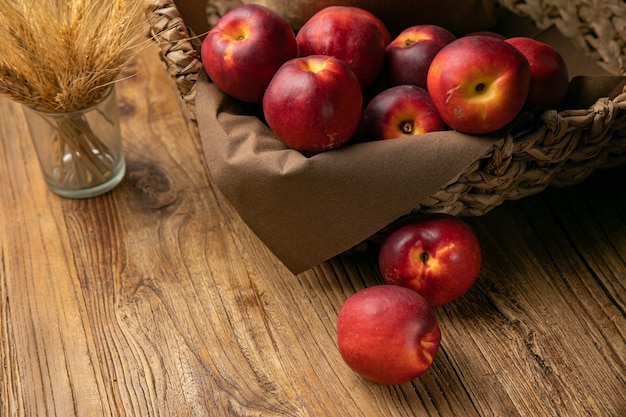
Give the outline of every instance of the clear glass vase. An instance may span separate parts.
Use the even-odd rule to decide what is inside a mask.
[[[60,196],[71,198],[87,198],[102,194],[114,188],[124,177],[126,168],[123,153],[115,86],[112,86],[106,96],[98,103],[88,108],[78,111],[66,113],[44,112],[25,106],[26,119],[42,172],[49,189]]]

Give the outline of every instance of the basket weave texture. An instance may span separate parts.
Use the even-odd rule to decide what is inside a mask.
[[[531,18],[541,30],[554,24],[561,33],[572,41],[583,52],[596,59],[599,65],[610,73],[617,74],[626,74],[626,3],[622,0],[498,0],[499,4],[522,16]]]
[[[530,114],[480,158],[427,200],[416,203],[415,211],[428,212],[442,212],[464,216],[483,215],[503,202],[536,194],[549,186],[568,186],[581,182],[597,169],[614,167],[626,163],[626,89],[612,99],[603,96],[587,109],[575,110],[550,110]],[[593,57],[601,67],[614,74],[626,74],[626,4],[621,0],[589,0],[585,1],[549,0],[500,0],[499,4],[521,16],[531,18],[540,29],[555,25],[561,33],[573,41],[581,51]],[[172,0],[152,0],[154,4],[151,34],[159,46],[162,60],[177,84],[181,97],[188,106],[192,119],[195,115],[195,84],[202,69],[199,50],[200,43],[182,19]],[[217,4],[207,3],[207,17],[210,27],[228,8],[237,4],[235,0]]]

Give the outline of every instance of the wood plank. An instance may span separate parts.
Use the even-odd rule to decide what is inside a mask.
[[[109,194],[85,201],[60,199],[46,190],[30,142],[20,106],[0,98],[0,263],[0,416],[424,416],[623,416],[626,412],[626,218],[625,167],[599,172],[580,186],[548,190],[538,196],[506,203],[483,217],[467,219],[479,234],[485,262],[476,286],[462,298],[437,310],[443,333],[442,347],[431,369],[420,378],[402,386],[380,386],[362,380],[344,365],[336,347],[335,319],[343,300],[359,289],[382,282],[376,267],[376,246],[358,254],[339,256],[297,276],[290,274],[245,225],[211,182],[203,158],[196,127],[188,120],[173,83],[159,61],[155,47],[149,47],[123,74],[133,76],[118,84],[128,174],[121,184]]]
[[[90,413],[94,406],[108,412],[96,399],[102,383],[91,357],[94,347],[89,331],[89,326],[77,271],[73,262],[75,254],[65,227],[63,208],[58,198],[48,192],[44,184],[20,107],[3,99],[1,174],[5,185],[0,188],[0,197],[3,207],[0,214],[2,253],[2,282],[0,286],[2,293],[2,363],[9,371],[0,378],[7,401],[2,401],[2,415],[12,415],[16,412],[37,416],[60,415],[76,415],[78,403],[83,411]]]

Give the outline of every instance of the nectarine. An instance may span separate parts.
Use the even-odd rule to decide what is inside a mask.
[[[433,306],[446,304],[466,293],[477,279],[481,265],[481,251],[477,236],[467,223],[457,217],[446,214],[430,214],[403,219],[402,223],[385,238],[380,248],[378,260],[381,274],[386,283],[406,287],[418,292]]]
[[[203,65],[210,79],[223,91],[233,97],[246,102],[260,103],[266,88],[274,74],[283,63],[297,56],[297,45],[294,32],[286,20],[275,12],[263,6],[250,4],[236,7],[223,15],[208,33],[201,46],[201,56]]]
[[[334,57],[322,55],[312,55],[292,59],[279,68],[266,90],[262,103],[263,112],[268,125],[285,145],[306,154],[311,154],[336,148],[351,139],[358,127],[362,108],[362,92],[358,81],[352,70],[342,61]]]
[[[435,25],[414,25],[405,29],[387,45],[385,52],[385,61],[384,72],[386,80],[390,86],[409,84],[426,88],[426,82],[428,70],[432,61],[438,52],[446,45],[457,38],[445,28]]]
[[[298,32],[296,37],[299,56],[316,55],[326,55],[335,57],[342,60],[353,70],[363,90],[368,87],[381,75],[384,64],[384,53],[390,34],[381,30],[382,21],[372,19],[372,14],[356,7],[346,6],[329,6],[314,14],[302,27]]]
[[[414,291],[403,287],[388,285],[376,285],[356,292],[345,301],[337,316],[337,340],[341,356],[348,366],[359,375],[370,381],[380,384],[403,384],[420,376],[432,365],[440,344],[441,334],[437,318],[432,308],[424,298]]]
[[[494,132],[506,126],[520,113],[524,106],[529,92],[531,75],[528,60],[519,50],[505,41],[492,36],[464,36],[444,46],[432,61],[427,77],[427,89],[441,116],[448,126],[460,132],[471,134],[486,134]]]
[[[569,76],[566,64],[562,55],[552,46],[534,39],[526,37],[513,37],[505,41],[514,46],[524,54],[528,60],[530,65],[531,79],[530,88],[526,104],[529,107],[557,107],[563,104],[568,94],[569,86]]]
[[[377,94],[367,105],[362,115],[359,130],[361,139],[368,140],[379,140],[399,138],[418,135],[429,132],[447,130],[448,128],[443,121],[426,90],[415,85],[398,85],[384,90]]]

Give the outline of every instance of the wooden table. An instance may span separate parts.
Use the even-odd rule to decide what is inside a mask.
[[[485,260],[477,284],[462,298],[437,310],[443,334],[442,346],[431,369],[409,385],[381,386],[363,381],[344,365],[335,343],[335,319],[342,302],[355,291],[380,282],[372,251],[336,258],[294,277],[254,236],[212,184],[204,164],[198,134],[152,46],[131,63],[125,75],[138,74],[118,84],[128,171],[122,183],[109,194],[86,200],[63,199],[46,190],[19,105],[0,99],[0,416],[496,416],[626,416],[626,168],[599,171],[578,187],[548,190],[537,196],[504,204],[483,217],[467,219],[479,235]]]

